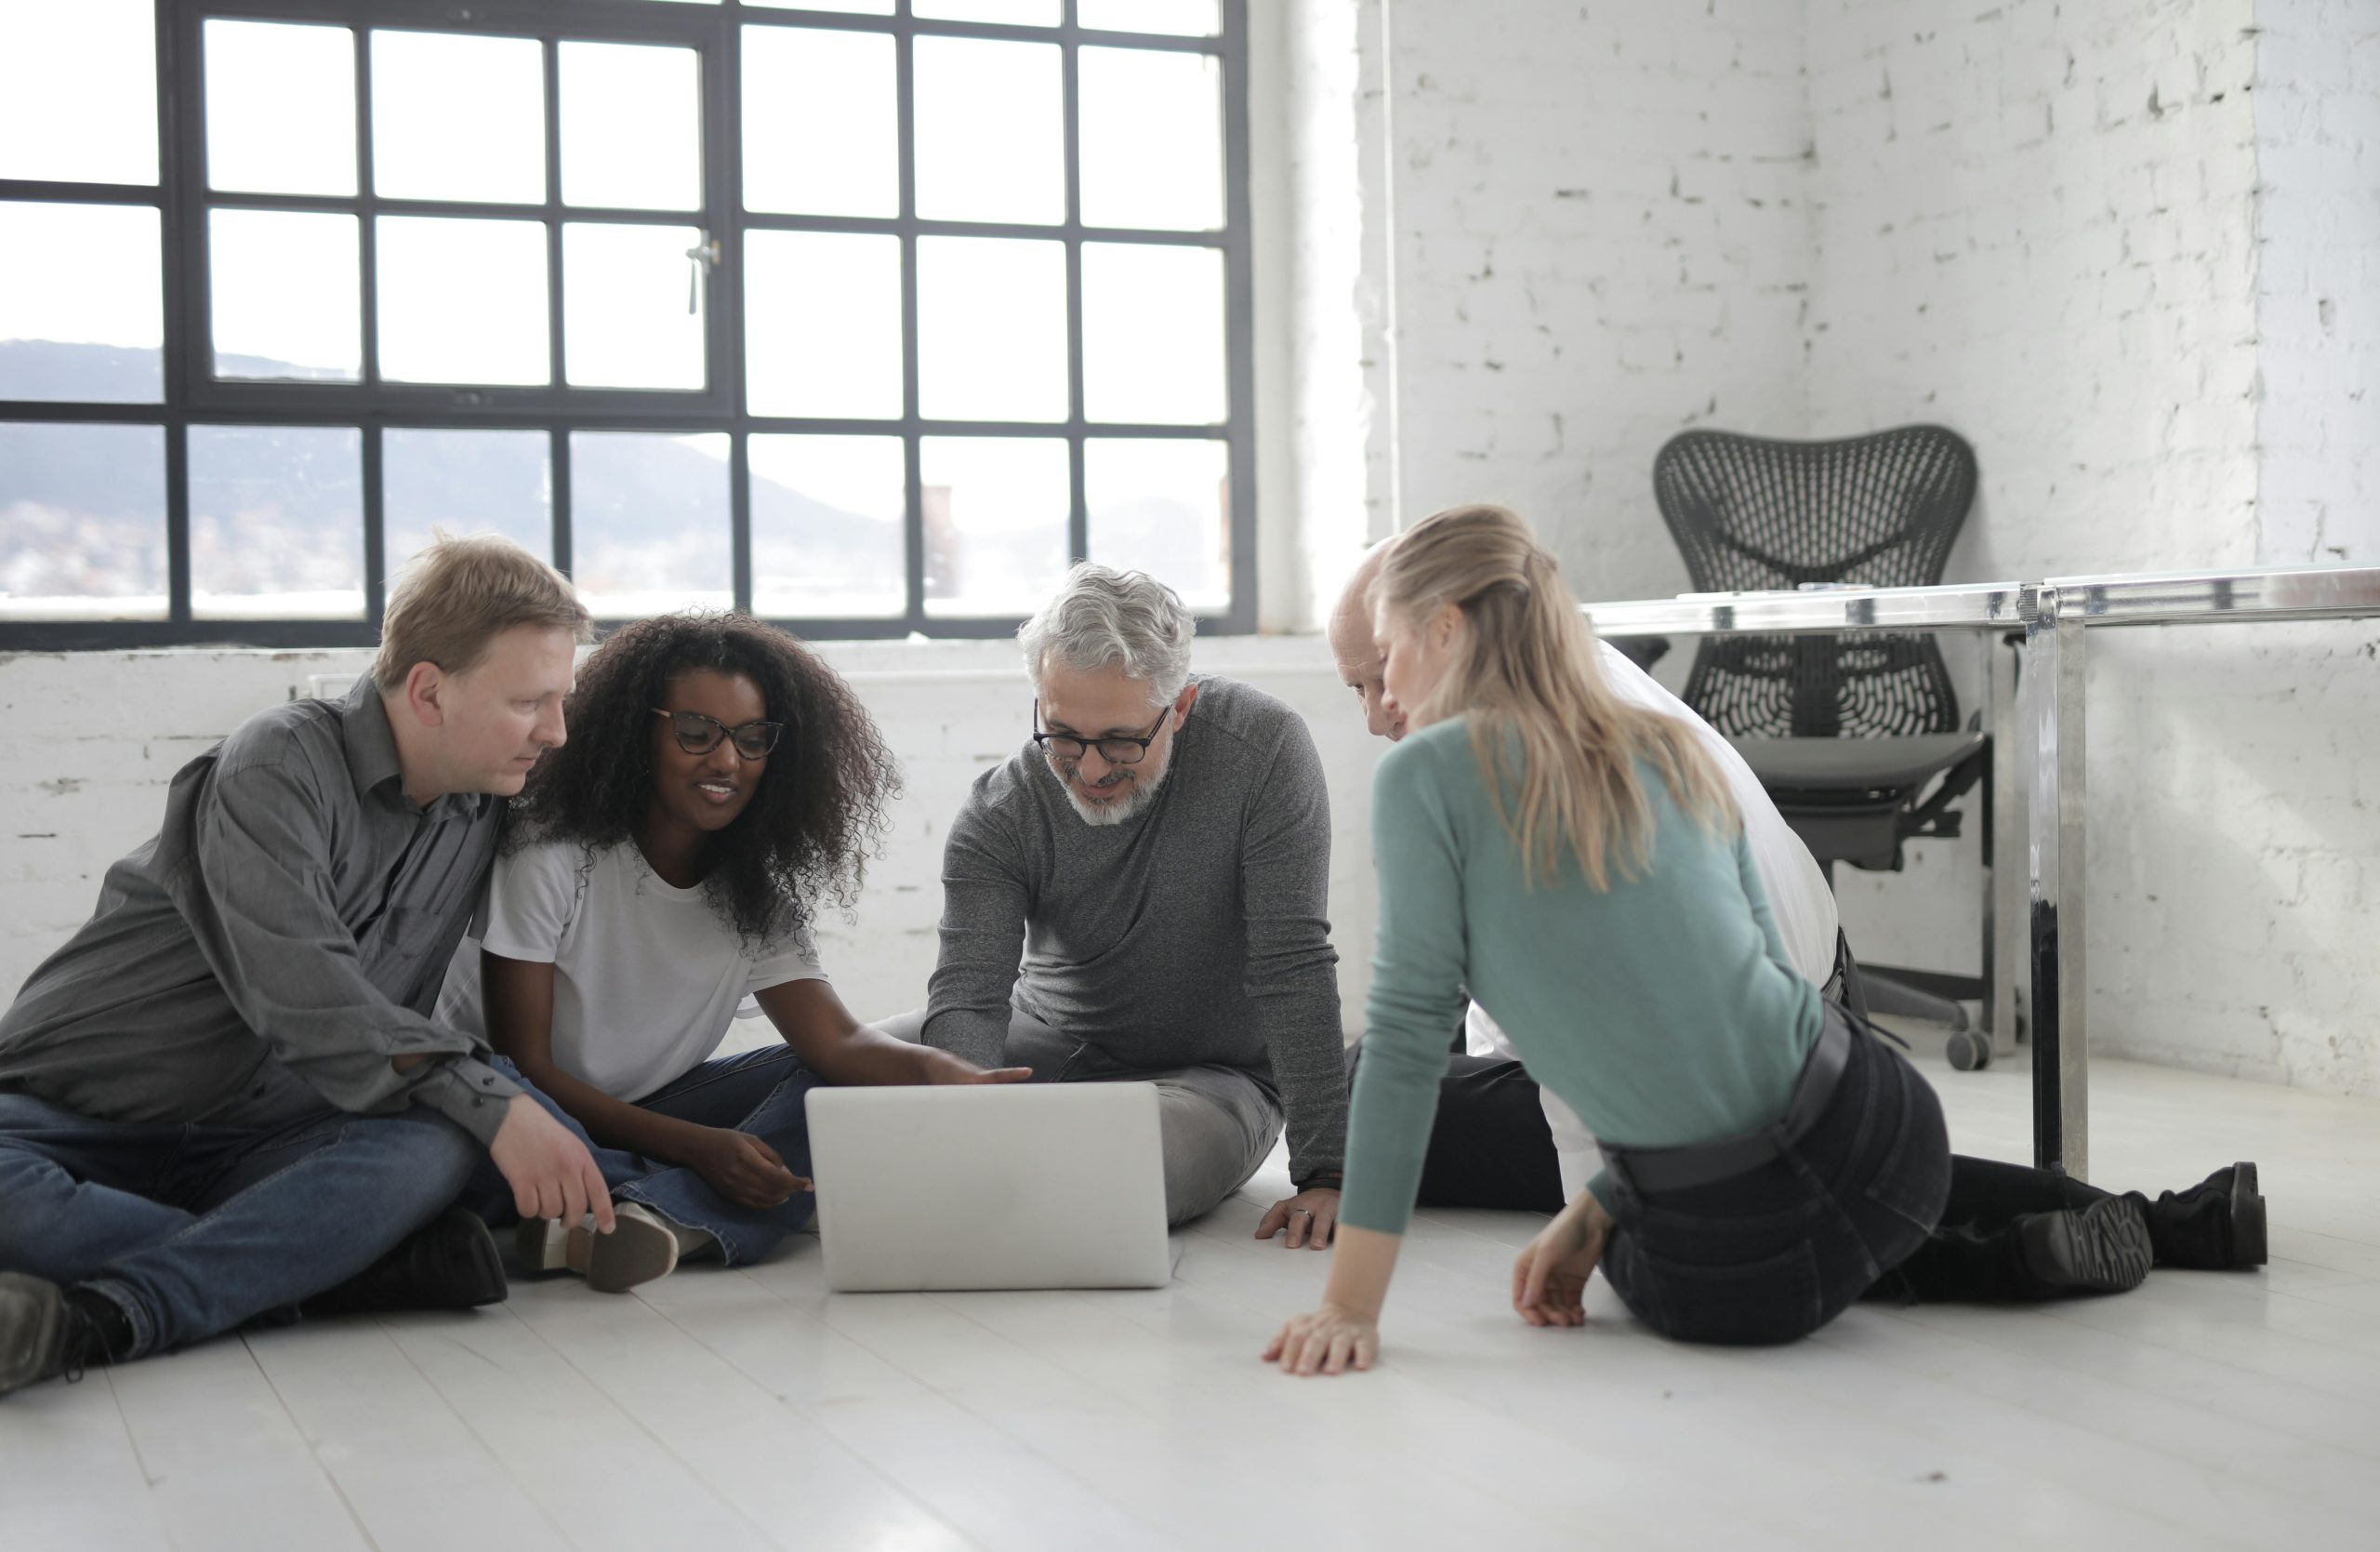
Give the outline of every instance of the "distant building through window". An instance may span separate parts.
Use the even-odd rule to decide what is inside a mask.
[[[1251,630],[1254,613],[1245,0],[496,0],[465,8],[363,0],[159,5],[151,0],[0,7],[0,646],[99,646],[185,642],[334,644],[371,641],[390,577],[436,531],[505,533],[567,569],[602,619],[695,605],[743,606],[815,637],[1004,634],[1078,557],[1150,570],[1220,630]]]

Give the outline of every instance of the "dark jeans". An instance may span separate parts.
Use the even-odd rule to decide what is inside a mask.
[[[1652,1330],[1674,1339],[1722,1344],[1771,1344],[1793,1341],[1826,1325],[1927,1240],[1950,1191],[1950,1156],[1939,1102],[1923,1077],[1883,1040],[1855,1028],[1847,1064],[1815,1123],[1796,1140],[1774,1127],[1775,1154],[1767,1162],[1711,1184],[1671,1189],[1640,1188],[1630,1167],[1633,1150],[1606,1147],[1612,1214],[1617,1222],[1599,1264],[1629,1309]],[[1830,1004],[1829,1019],[1844,1016]]]
[[[706,1062],[636,1102],[641,1108],[697,1125],[745,1132],[770,1145],[792,1173],[807,1177],[811,1171],[804,1104],[807,1092],[823,1081],[787,1046],[775,1045]],[[774,1208],[745,1207],[720,1195],[692,1169],[595,1145],[581,1124],[520,1074],[509,1060],[498,1058],[494,1065],[522,1086],[588,1147],[615,1200],[639,1201],[681,1226],[707,1230],[718,1242],[727,1265],[740,1265],[759,1259],[807,1225],[815,1207],[814,1194],[804,1190]],[[484,1218],[498,1224],[516,1218],[510,1187],[490,1163],[474,1177],[465,1200]]]
[[[64,1285],[86,1284],[121,1306],[135,1333],[131,1358],[211,1336],[268,1312],[281,1312],[355,1274],[450,1204],[484,1153],[473,1138],[441,1115],[418,1108],[388,1117],[354,1115],[288,1097],[236,1104],[193,1123],[128,1123],[91,1120],[20,1094],[0,1094],[0,1269],[27,1272]]]

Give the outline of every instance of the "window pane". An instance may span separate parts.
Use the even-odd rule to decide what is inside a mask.
[[[153,0],[75,0],[71,4],[21,0],[0,7],[0,178],[150,184],[158,182]]]
[[[936,419],[1059,420],[1067,415],[1065,280],[1064,245],[1050,241],[967,238],[921,238],[919,243],[919,301],[921,413]]]
[[[562,199],[574,206],[671,210],[696,210],[702,204],[698,60],[693,49],[596,43],[563,43],[559,46]]]
[[[1220,64],[1208,55],[1087,46],[1079,58],[1081,187],[1082,218],[1086,225],[1186,230],[1218,230],[1224,222]]]
[[[155,426],[0,422],[0,619],[160,619],[167,614],[167,571],[163,428]]]
[[[352,428],[193,426],[188,431],[192,613],[200,618],[361,618],[364,612],[360,431]]]
[[[744,198],[746,208],[760,211],[880,217],[898,215],[896,69],[893,39],[889,34],[747,25],[743,31]]]
[[[214,376],[218,378],[353,381],[362,376],[361,315],[357,219],[347,215],[219,209],[211,212],[209,262]]]
[[[899,238],[882,235],[752,231],[747,236],[747,406],[754,415],[824,418],[896,418],[903,412]]]
[[[748,440],[754,613],[768,617],[818,618],[898,616],[906,610],[904,444],[900,438],[755,434]]]
[[[344,28],[214,20],[205,23],[206,155],[209,185],[216,190],[349,195],[356,193],[356,161],[353,35]]]
[[[565,374],[571,385],[698,391],[706,385],[704,299],[707,289],[688,252],[702,241],[697,228],[569,223],[563,227]]]
[[[679,436],[662,433],[576,431],[570,438],[574,577],[587,607],[600,618],[631,618],[692,606],[727,607],[733,598],[728,437],[724,432]]]
[[[1082,254],[1082,276],[1086,415],[1091,420],[1157,423],[1216,423],[1226,418],[1223,255],[1213,248],[1085,243]]]
[[[921,438],[921,492],[925,538],[925,609],[936,616],[1025,616],[1046,601],[1067,564],[1066,529],[1070,501],[1067,444],[1055,438]]]
[[[1216,0],[1077,0],[1078,24],[1086,29],[1121,31],[1195,36],[1212,35],[1220,30]]]
[[[404,562],[430,545],[436,528],[454,536],[495,534],[509,537],[541,557],[549,557],[551,546],[551,497],[549,435],[544,431],[390,429],[382,436],[384,577],[393,579]]]
[[[541,44],[533,39],[378,31],[371,34],[374,181],[377,194],[387,197],[536,204],[545,199],[544,81]]]
[[[1222,611],[1231,600],[1228,444],[1210,440],[1088,439],[1085,470],[1089,558],[1114,566],[1143,571],[1172,587],[1193,609]]]
[[[437,383],[545,384],[551,378],[547,295],[547,230],[538,221],[382,216],[377,219],[379,372],[386,381]]]
[[[1053,45],[922,36],[914,45],[918,214],[929,219],[1059,223],[1064,213],[1061,50]]]
[[[150,207],[0,202],[0,399],[155,403],[162,399],[162,286],[158,211]]]
[[[800,9],[825,12],[890,16],[895,13],[894,0],[745,0],[746,6],[757,8]]]
[[[1060,20],[1059,0],[913,0],[912,14],[923,18],[1029,25],[1056,26]]]

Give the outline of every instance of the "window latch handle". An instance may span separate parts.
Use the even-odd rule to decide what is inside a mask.
[[[721,251],[719,242],[705,232],[696,245],[684,250],[684,256],[691,261],[687,311],[689,316],[697,313],[700,285],[708,269],[721,263]]]

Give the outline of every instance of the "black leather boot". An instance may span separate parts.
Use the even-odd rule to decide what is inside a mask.
[[[2213,1173],[2201,1184],[2179,1192],[2164,1191],[2153,1203],[2135,1192],[2131,1199],[2141,1202],[2159,1265],[2191,1269],[2238,1269],[2265,1265],[2268,1259],[2266,1203],[2259,1190],[2257,1167],[2253,1161],[2242,1161]]]
[[[300,1307],[307,1316],[361,1313],[398,1309],[463,1309],[501,1302],[508,1295],[506,1276],[497,1244],[484,1223],[474,1214],[456,1206],[413,1233],[360,1274],[303,1302]]]
[[[112,1362],[118,1348],[129,1346],[130,1333],[121,1314],[109,1308],[103,1295],[86,1291],[69,1291],[45,1280],[20,1273],[0,1273],[0,1395],[62,1374],[71,1382],[81,1379],[85,1367]],[[118,1327],[112,1341],[107,1325]]]

